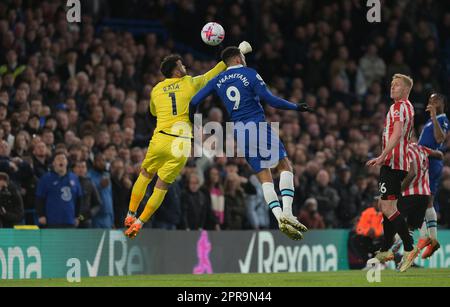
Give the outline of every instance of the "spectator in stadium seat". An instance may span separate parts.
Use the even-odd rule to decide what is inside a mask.
[[[6,141],[0,140],[0,172],[4,172],[8,174],[11,179],[16,178],[18,177],[18,173],[20,170],[20,165],[22,161],[19,157],[11,158],[10,155],[11,151],[10,147]]]
[[[224,225],[224,211],[225,205],[224,188],[218,167],[211,167],[206,171],[205,178],[205,182],[202,188],[203,192],[206,196],[210,206],[213,214],[217,220],[219,225]]]
[[[316,90],[322,86],[326,82],[322,76],[327,75],[328,67],[326,60],[324,58],[324,53],[322,49],[316,45],[310,49],[309,57],[305,67],[305,74],[307,77],[304,81],[308,88]]]
[[[30,136],[27,131],[22,130],[16,135],[14,143],[14,147],[12,148],[11,155],[13,157],[21,157],[25,156],[28,152],[28,150],[30,142]]]
[[[247,215],[247,219],[252,229],[266,229],[270,227],[270,221],[269,208],[265,201],[261,184],[255,175],[250,175],[249,181],[254,187],[257,193],[253,194],[246,194]]]
[[[115,228],[123,228],[123,222],[127,214],[131,191],[133,184],[132,182],[126,173],[124,162],[121,158],[113,160],[111,164],[111,179],[113,195],[114,216],[115,224]]]
[[[7,119],[8,114],[8,110],[7,105],[6,103],[0,100],[0,122],[2,122]]]
[[[350,169],[346,166],[342,166],[338,171],[338,175],[335,182],[334,187],[338,192],[340,200],[338,210],[338,214],[340,223],[340,227],[345,228],[350,228],[353,224],[353,220],[356,216],[359,210],[360,206],[360,192],[353,179]]]
[[[52,130],[48,128],[44,128],[41,133],[41,138],[42,140],[46,145],[50,152],[54,152],[53,151],[55,147],[55,139],[54,134]]]
[[[12,132],[11,121],[9,120],[5,120],[1,122],[1,125],[4,131],[4,140],[7,142],[8,146],[13,147],[15,138],[14,134]]]
[[[18,56],[15,50],[11,49],[8,50],[6,54],[6,64],[0,66],[0,76],[2,76],[6,74],[11,74],[16,78],[22,74],[25,70],[26,66],[24,65],[19,64],[18,60]]]
[[[375,44],[369,44],[366,51],[365,55],[361,58],[359,63],[359,67],[363,74],[366,81],[369,86],[375,81],[380,81],[385,75],[386,71],[386,67],[385,63],[382,58],[379,57],[377,53],[378,52],[377,48]]]
[[[97,189],[93,183],[90,178],[87,177],[88,173],[87,163],[83,160],[77,160],[74,164],[73,171],[78,178],[83,192],[83,197],[80,208],[78,217],[79,223],[78,228],[92,228],[92,220],[98,213],[102,206],[102,201],[99,193]]]
[[[110,173],[106,169],[106,163],[103,152],[100,152],[95,155],[93,166],[88,172],[88,176],[92,181],[98,190],[101,197],[102,203],[101,201],[102,206],[97,215],[93,218],[93,222],[92,224],[94,228],[102,228],[109,229],[113,228],[114,224],[114,212],[113,203],[112,186],[111,182]]]
[[[43,95],[43,99],[47,105],[51,108],[52,112],[56,110],[57,105],[64,101],[64,98],[63,93],[61,90],[61,83],[58,76],[53,76],[49,78],[48,83],[46,90],[44,90]]]
[[[79,181],[76,175],[68,170],[68,160],[66,154],[61,151],[54,154],[52,165],[54,169],[47,173],[39,180],[36,191],[36,208],[39,219],[39,224],[44,227],[55,228],[73,228],[78,226],[78,216],[83,194]]]
[[[181,197],[182,189],[179,181],[174,183],[170,185],[167,193],[160,207],[153,216],[151,220],[151,227],[153,228],[169,230],[176,230],[178,225],[181,223],[182,215],[182,202]],[[150,194],[153,189],[156,181],[154,179],[149,186],[148,191]]]
[[[143,147],[147,146],[151,135],[155,127],[155,118],[150,116],[147,99],[143,99],[138,103],[137,111],[134,117],[136,125],[135,134],[135,139],[138,146]]]
[[[80,68],[79,64],[77,60],[78,56],[76,50],[71,49],[67,51],[66,52],[66,62],[58,68],[58,75],[60,76],[61,80],[66,81],[71,78],[74,78],[80,70]]]
[[[0,172],[0,228],[11,228],[15,225],[19,224],[22,220],[24,216],[24,208],[23,201],[18,188],[11,184],[9,180],[9,176],[5,173]]]
[[[225,181],[224,188],[225,204],[224,221],[224,225],[225,229],[232,230],[240,230],[244,229],[244,224],[246,221],[246,212],[245,197],[244,192],[241,186],[241,183],[239,175],[235,173],[229,173]]]
[[[336,190],[330,186],[330,176],[326,170],[320,170],[316,177],[316,181],[312,185],[309,195],[317,199],[319,213],[323,216],[326,227],[329,228],[337,227],[338,220],[337,218],[336,211],[338,207],[340,199],[338,194]]]
[[[392,58],[392,62],[388,65],[386,75],[386,80],[391,80],[393,75],[397,73],[408,75],[411,75],[411,70],[408,65],[404,63],[404,58],[403,54],[401,50],[396,50],[393,55]]]
[[[217,220],[213,214],[209,203],[207,197],[201,189],[200,191],[200,182],[197,174],[191,174],[188,179],[187,186],[182,192],[181,196],[182,202],[182,217],[180,227],[181,229],[194,230],[199,230],[206,229],[208,224],[217,224]]]
[[[311,197],[306,200],[304,205],[302,209],[299,211],[298,218],[308,229],[323,229],[325,228],[325,224],[321,215],[319,214],[318,209],[318,204],[316,199]]]
[[[34,136],[39,134],[40,130],[40,118],[38,115],[32,114],[30,117],[26,126],[25,129],[30,135],[31,136],[35,135]]]

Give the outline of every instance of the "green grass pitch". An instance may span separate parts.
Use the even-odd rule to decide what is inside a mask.
[[[74,286],[101,287],[105,286],[136,287],[142,286],[153,287],[268,287],[337,286],[360,286],[364,287],[395,286],[450,286],[450,269],[411,269],[403,273],[390,270],[381,270],[381,282],[369,283],[366,278],[366,271],[313,272],[291,273],[251,274],[222,274],[200,275],[142,275],[115,277],[82,278],[80,283],[70,283],[64,279],[18,280],[0,280],[0,287],[23,287]]]

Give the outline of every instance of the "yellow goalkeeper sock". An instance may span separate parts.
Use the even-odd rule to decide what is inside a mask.
[[[130,199],[129,207],[129,211],[133,213],[133,214],[138,210],[140,202],[141,202],[145,195],[147,188],[148,184],[150,183],[151,179],[146,177],[141,174],[140,173],[133,187]]]
[[[167,192],[167,190],[162,190],[155,187],[153,192],[146,205],[144,210],[141,215],[139,219],[143,222],[147,222],[150,218],[160,206]]]

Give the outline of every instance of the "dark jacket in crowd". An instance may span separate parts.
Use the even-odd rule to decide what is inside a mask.
[[[176,226],[180,224],[181,220],[181,189],[178,183],[175,183],[170,186],[166,195],[161,205],[154,215],[152,222],[154,227],[158,229],[161,224]]]
[[[92,227],[92,218],[95,217],[101,208],[101,198],[99,193],[96,187],[88,177],[78,177],[83,193],[82,200],[80,204],[80,210],[79,219],[80,221],[79,228],[88,228]]]
[[[15,225],[20,223],[24,216],[24,208],[23,201],[18,188],[14,184],[10,184],[5,188],[0,191],[0,228],[11,228]]]
[[[225,217],[224,219],[225,229],[232,230],[240,230],[244,228],[244,226],[246,215],[246,209],[245,196],[243,192],[238,190],[234,195],[228,194],[225,195],[225,214],[224,212]]]
[[[113,196],[113,200],[114,218],[116,228],[123,228],[123,223],[127,215],[128,211],[131,192],[131,189],[125,187],[121,179],[112,176],[111,179]]]
[[[33,165],[34,175],[39,179],[46,173],[49,171],[50,171],[50,169],[48,161],[46,161],[43,163],[42,163],[37,159],[33,156]]]
[[[339,196],[337,192],[334,188],[328,186],[326,187],[322,187],[315,183],[311,188],[311,197],[313,197],[317,200],[318,204],[318,211],[322,216],[327,227],[336,227],[337,220],[336,211],[338,207],[339,203]]]
[[[28,162],[24,161],[13,165],[16,165],[17,169],[15,169],[11,166],[13,163],[10,157],[0,157],[0,172],[3,172],[9,175],[10,181],[14,184],[18,191],[24,204],[25,209],[34,209],[35,196],[35,192],[37,180],[34,174],[33,168]]]
[[[346,184],[339,180],[335,183],[335,188],[338,193],[340,198],[338,212],[339,220],[341,223],[340,227],[349,228],[353,225],[352,221],[357,215],[359,211],[360,205],[360,194],[358,189],[356,185],[351,182]]]
[[[201,190],[196,192],[192,192],[188,190],[182,191],[182,218],[180,226],[181,229],[188,229],[192,230],[207,229],[211,226],[208,225],[214,224],[213,225],[217,224],[217,220],[213,214],[211,208],[209,197]]]

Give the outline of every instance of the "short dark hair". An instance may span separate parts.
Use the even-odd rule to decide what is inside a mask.
[[[58,156],[63,155],[69,162],[69,159],[67,155],[63,150],[59,149],[60,150],[56,150],[51,159],[52,163],[53,163],[53,162],[56,158]]]
[[[118,151],[118,146],[114,143],[109,143],[105,148],[105,150],[111,148],[109,147],[114,147],[115,150]]]
[[[238,47],[231,46],[224,49],[221,54],[221,59],[226,63],[232,58],[236,56],[241,54],[241,52]]]
[[[167,78],[173,77],[172,76],[173,70],[175,69],[177,65],[177,61],[182,60],[182,58],[180,55],[176,54],[172,54],[165,57],[162,62],[160,68],[161,73]]]
[[[444,106],[444,112],[446,112],[448,104],[447,98],[444,94],[435,92],[431,94],[434,95],[435,95],[438,100],[441,100]]]
[[[73,162],[73,167],[75,167],[80,164],[84,163],[88,163],[87,162],[86,160],[78,159]]]
[[[49,128],[44,127],[44,129],[43,127],[40,134],[42,135],[46,133],[52,133],[53,135],[53,130],[52,130]]]

